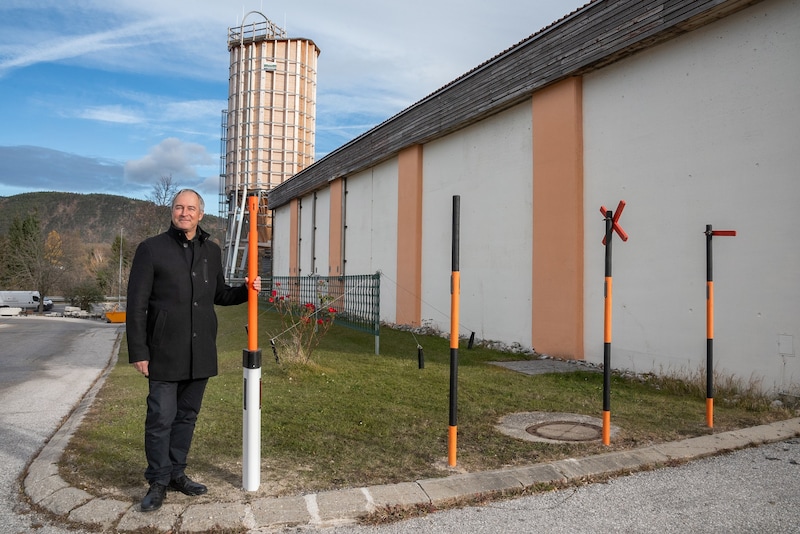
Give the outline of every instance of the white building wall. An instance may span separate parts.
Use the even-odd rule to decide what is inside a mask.
[[[285,276],[289,274],[290,264],[290,242],[291,216],[290,203],[272,211],[273,219],[272,261],[273,271],[273,275]]]
[[[640,371],[696,371],[705,367],[706,343],[706,284],[705,225],[738,231],[738,236],[713,238],[715,305],[714,360],[716,371],[745,379],[763,378],[763,388],[783,390],[800,382],[800,245],[797,232],[800,227],[800,15],[796,0],[779,0],[762,2],[746,10],[584,77],[586,247],[585,294],[585,344],[589,361],[602,362],[604,249],[601,244],[604,225],[599,206],[615,209],[620,198],[628,202],[619,222],[631,237],[625,244],[616,237],[613,246],[613,325],[612,366]]]
[[[312,267],[313,263],[314,219],[315,208],[314,203],[314,193],[301,197],[300,201],[299,234],[300,238],[299,249],[299,272],[300,276],[307,276],[313,273]]]
[[[395,323],[397,290],[397,277],[398,167],[396,158],[366,171],[347,178],[345,213],[345,275],[373,274],[381,270],[380,305],[381,321]]]
[[[527,102],[448,136],[425,145],[423,155],[423,204],[422,321],[446,332],[450,329],[450,292],[453,195],[460,195],[460,334],[467,335],[473,330],[479,339],[505,340],[530,347],[532,278],[532,133],[531,103]]]
[[[330,276],[329,262],[330,258],[329,254],[330,246],[330,189],[326,188],[316,192],[316,200],[315,204],[316,208],[314,235],[314,275],[323,276]]]

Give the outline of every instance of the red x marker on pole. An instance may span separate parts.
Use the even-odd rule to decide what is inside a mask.
[[[619,236],[623,241],[627,241],[628,237],[627,233],[626,233],[618,223],[618,221],[626,204],[625,200],[620,200],[620,201],[616,210],[613,214],[612,221],[612,229],[617,232]],[[603,216],[606,216],[607,209],[603,206],[600,206],[600,211]],[[601,243],[604,245],[606,244],[606,240],[605,235]]]

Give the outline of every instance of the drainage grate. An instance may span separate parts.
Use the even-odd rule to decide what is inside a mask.
[[[602,428],[597,425],[586,423],[571,421],[549,421],[529,426],[525,429],[529,434],[543,438],[552,440],[571,441],[575,442],[596,440],[601,438],[602,434]]]

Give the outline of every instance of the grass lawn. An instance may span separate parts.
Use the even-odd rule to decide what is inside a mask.
[[[334,326],[322,341],[309,365],[275,363],[267,340],[282,329],[278,314],[263,311],[259,316],[259,343],[263,347],[262,390],[262,488],[253,497],[301,494],[339,488],[408,481],[446,475],[449,402],[449,340],[383,328],[380,334],[380,355],[375,356],[373,336]],[[705,398],[701,377],[691,383],[670,379],[612,376],[611,422],[622,430],[607,447],[600,443],[548,444],[517,440],[494,430],[498,419],[510,413],[528,411],[567,412],[602,417],[602,373],[587,371],[528,376],[486,363],[491,361],[518,360],[520,356],[462,344],[459,354],[458,417],[458,468],[470,472],[624,449],[711,433],[705,424]],[[62,458],[60,469],[63,479],[94,494],[141,498],[145,487],[143,437],[147,381],[129,365],[124,341],[116,364]],[[242,423],[242,350],[247,347],[245,305],[218,309],[220,374],[209,382],[190,457],[189,476],[208,485],[215,495],[241,489]],[[769,400],[732,386],[716,390],[714,433],[793,417],[791,410],[770,407]],[[417,342],[424,348],[425,368],[418,369]]]

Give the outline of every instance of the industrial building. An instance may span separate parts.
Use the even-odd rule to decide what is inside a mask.
[[[713,237],[715,372],[758,383],[765,392],[797,393],[800,377],[796,339],[800,339],[800,177],[800,2],[796,0],[595,0],[507,49],[269,190],[267,199],[273,215],[273,273],[293,276],[381,273],[381,317],[385,322],[449,328],[452,197],[460,197],[460,331],[475,332],[476,338],[518,344],[555,357],[603,363],[606,324],[605,218],[601,211],[627,204],[618,222],[630,239],[613,238],[613,368],[694,376],[705,371],[708,335],[707,225],[737,232],[735,237]]]

